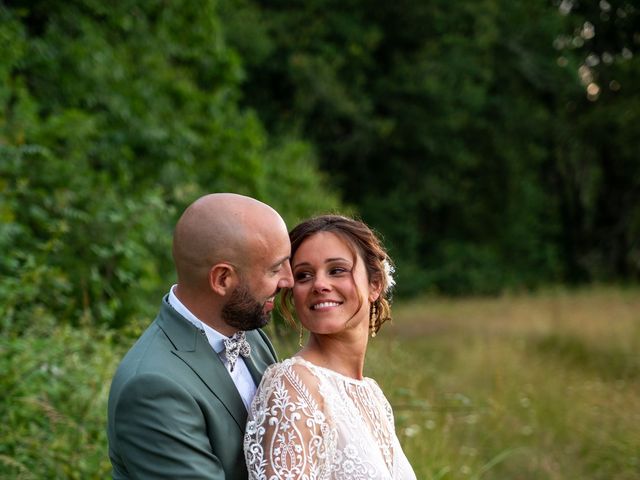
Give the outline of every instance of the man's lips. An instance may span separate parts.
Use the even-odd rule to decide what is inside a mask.
[[[266,300],[263,307],[264,312],[267,313],[271,312],[274,308],[275,297],[271,297]]]

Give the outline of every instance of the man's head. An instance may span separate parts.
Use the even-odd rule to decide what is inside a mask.
[[[291,286],[293,282],[289,263],[290,247],[286,225],[278,213],[271,207],[250,197],[228,193],[220,193],[202,196],[187,208],[177,223],[174,235],[173,256],[178,277],[177,296],[199,319],[227,335],[240,329],[247,330],[264,326],[273,307],[273,298],[280,288]]]

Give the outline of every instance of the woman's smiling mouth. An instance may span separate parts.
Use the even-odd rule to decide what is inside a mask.
[[[317,310],[336,307],[341,305],[342,303],[343,302],[331,301],[324,301],[319,303],[318,303],[311,306],[312,311],[313,310]]]

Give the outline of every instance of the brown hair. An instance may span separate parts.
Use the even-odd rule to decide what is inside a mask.
[[[292,261],[301,244],[308,238],[320,232],[331,232],[346,240],[347,244],[354,254],[354,260],[357,260],[357,252],[363,260],[369,283],[379,283],[381,287],[380,295],[372,304],[376,311],[372,323],[372,330],[377,333],[383,323],[391,319],[391,287],[387,273],[387,269],[393,269],[393,264],[377,235],[363,222],[355,219],[339,215],[321,215],[307,220],[297,225],[289,234],[291,245],[291,257]],[[295,327],[295,321],[292,312],[292,289],[285,289],[280,301],[280,305],[283,315]]]

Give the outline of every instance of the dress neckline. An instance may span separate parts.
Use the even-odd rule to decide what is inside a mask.
[[[371,381],[368,377],[364,377],[361,379],[356,379],[340,373],[330,368],[321,366],[303,358],[303,357],[297,355],[290,358],[289,360],[293,362],[305,365],[313,369],[320,370],[343,381],[359,385],[367,384]]]

